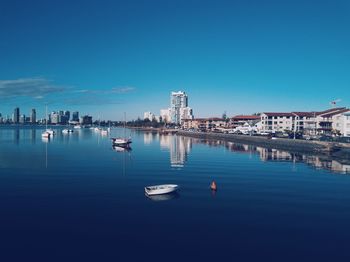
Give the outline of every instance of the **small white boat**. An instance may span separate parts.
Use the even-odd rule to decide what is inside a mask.
[[[178,185],[172,184],[165,184],[163,185],[159,185],[149,186],[145,187],[145,193],[150,196],[153,195],[157,195],[166,194],[174,192],[178,189]]]
[[[47,129],[45,132],[49,133],[52,137],[55,133],[55,131],[51,129]]]
[[[73,129],[64,129],[63,128],[62,133],[66,134],[71,133],[75,132],[74,131]]]
[[[113,145],[116,146],[120,146],[124,147],[129,146],[132,142],[131,138],[111,138],[112,142]]]
[[[48,139],[49,137],[50,139],[51,134],[49,132],[45,131],[42,133],[42,138]]]
[[[81,129],[81,125],[75,125],[74,128],[77,129]]]
[[[101,135],[107,135],[108,133],[108,131],[106,130],[101,130]]]

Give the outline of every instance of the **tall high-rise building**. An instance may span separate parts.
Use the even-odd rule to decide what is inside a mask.
[[[76,111],[72,113],[72,121],[79,121],[79,113],[80,112]]]
[[[50,115],[50,123],[53,124],[58,124],[59,122],[59,114],[56,112],[52,112]]]
[[[80,124],[83,125],[92,125],[92,116],[85,115],[85,116],[80,117]]]
[[[64,113],[66,122],[67,124],[70,119],[70,111],[64,111]]]
[[[20,111],[19,107],[16,107],[14,110],[13,118],[13,122],[15,123],[19,123],[20,117]]]
[[[188,97],[186,93],[182,91],[177,91],[179,92],[172,92],[171,94],[170,105],[171,103],[170,110],[170,118],[172,123],[177,124],[181,124],[181,122],[185,119],[193,119],[193,114],[192,109],[188,107]]]
[[[24,114],[20,115],[19,122],[19,123],[24,124],[26,121],[26,117]]]
[[[33,109],[32,108],[30,117],[30,121],[32,124],[36,123],[36,111],[37,110]]]

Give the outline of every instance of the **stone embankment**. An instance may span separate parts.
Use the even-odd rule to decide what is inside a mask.
[[[269,139],[269,138],[261,136],[256,136],[236,135],[232,134],[210,133],[199,133],[180,130],[176,133],[179,135],[192,137],[201,139],[220,140],[244,144],[249,144],[263,147],[276,149],[283,150],[291,152],[299,153],[328,155],[337,158],[346,159],[350,160],[350,144],[342,143],[328,142],[316,141],[298,140],[278,138]]]

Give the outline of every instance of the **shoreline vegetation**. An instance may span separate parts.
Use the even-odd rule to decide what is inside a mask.
[[[272,139],[265,136],[254,136],[244,135],[228,134],[208,132],[194,132],[177,129],[150,128],[146,127],[128,127],[131,129],[147,132],[156,132],[162,134],[174,134],[207,140],[219,140],[229,142],[259,146],[271,149],[284,150],[290,152],[307,154],[320,155],[340,160],[343,160],[350,163],[350,144],[333,142],[315,141],[299,140],[280,138],[274,138]]]

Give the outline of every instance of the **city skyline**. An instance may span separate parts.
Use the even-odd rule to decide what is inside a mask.
[[[219,116],[226,111],[229,116],[267,111],[304,111],[323,110],[330,106],[330,101],[340,99],[338,106],[349,107],[350,37],[347,33],[350,23],[349,13],[350,7],[349,1],[266,1],[153,1],[145,2],[141,1],[125,2],[112,1],[83,3],[63,1],[57,4],[40,1],[22,2],[20,10],[16,1],[1,1],[0,7],[4,14],[0,18],[0,30],[4,36],[0,50],[0,112],[4,115],[11,115],[16,106],[28,114],[33,107],[37,109],[37,118],[43,118],[46,102],[50,111],[65,108],[105,119],[122,120],[125,111],[128,120],[142,118],[143,112],[150,111],[159,114],[158,109],[168,107],[169,92],[183,89],[191,98],[191,107],[195,112],[195,117]]]

